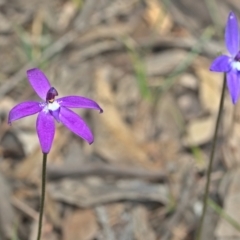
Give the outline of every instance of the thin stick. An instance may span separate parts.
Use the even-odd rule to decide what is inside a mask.
[[[206,212],[208,199],[210,182],[211,180],[211,175],[212,167],[214,156],[217,139],[217,135],[219,126],[224,104],[224,98],[226,83],[226,74],[224,74],[224,80],[222,88],[221,98],[219,106],[218,114],[216,123],[215,128],[214,136],[212,146],[209,164],[207,171],[207,179],[204,196],[203,205],[203,209],[196,237],[196,240],[201,240],[201,239],[203,224]]]
[[[46,168],[47,158],[47,154],[43,153],[43,157],[42,174],[42,186],[41,201],[39,217],[38,230],[37,240],[40,240],[41,238],[42,222],[43,213],[44,209],[45,193],[46,177]]]

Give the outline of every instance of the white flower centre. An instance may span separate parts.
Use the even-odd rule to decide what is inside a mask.
[[[60,106],[57,101],[55,101],[51,103],[49,101],[47,106],[48,108],[48,110],[54,111],[60,108]]]
[[[232,64],[232,68],[238,71],[240,71],[240,62],[236,61],[233,61]]]

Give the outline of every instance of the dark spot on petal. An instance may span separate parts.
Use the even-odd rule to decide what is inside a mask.
[[[55,99],[56,96],[58,96],[58,94],[57,90],[53,87],[51,87],[48,91],[47,93],[46,100],[47,101],[52,103]]]

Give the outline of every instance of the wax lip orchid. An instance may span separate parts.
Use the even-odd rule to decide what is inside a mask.
[[[58,96],[58,92],[55,88],[51,86],[47,78],[44,74],[40,69],[35,68],[27,71],[27,76],[30,83],[32,87],[38,95],[43,101],[38,102],[36,101],[29,101],[23,102],[15,106],[9,113],[8,123],[10,124],[14,121],[24,117],[38,113],[36,124],[37,133],[38,135],[41,147],[43,153],[49,153],[51,148],[54,137],[55,131],[55,124],[54,119],[59,122],[66,126],[71,131],[85,140],[90,144],[94,141],[93,135],[90,129],[81,117],[74,112],[68,108],[90,108],[98,110],[102,113],[103,111],[99,105],[94,101],[90,99],[84,97],[78,96],[68,96],[56,99],[56,96]]]
[[[230,55],[231,56],[224,55],[218,56],[212,63],[210,69],[211,71],[220,72],[226,72],[227,76],[227,84],[232,100],[233,103],[236,104],[238,100],[240,92],[240,35],[237,18],[233,12],[230,12],[228,18],[226,25],[225,32],[225,41],[226,47]]]

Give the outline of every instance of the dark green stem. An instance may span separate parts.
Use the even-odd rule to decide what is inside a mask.
[[[208,199],[210,182],[211,182],[211,174],[214,156],[217,139],[217,135],[219,127],[224,104],[224,96],[226,84],[226,74],[224,74],[224,80],[222,88],[221,98],[219,106],[218,114],[216,122],[215,129],[212,146],[211,151],[210,159],[209,164],[207,171],[207,179],[204,196],[203,203],[203,209],[201,217],[199,226],[197,231],[196,240],[201,240],[201,239],[203,224],[206,212]]]
[[[41,201],[39,217],[38,230],[37,240],[40,240],[41,238],[42,223],[42,219],[44,210],[45,192],[46,178],[46,170],[47,158],[47,154],[43,153],[43,157],[42,174],[42,186]]]

